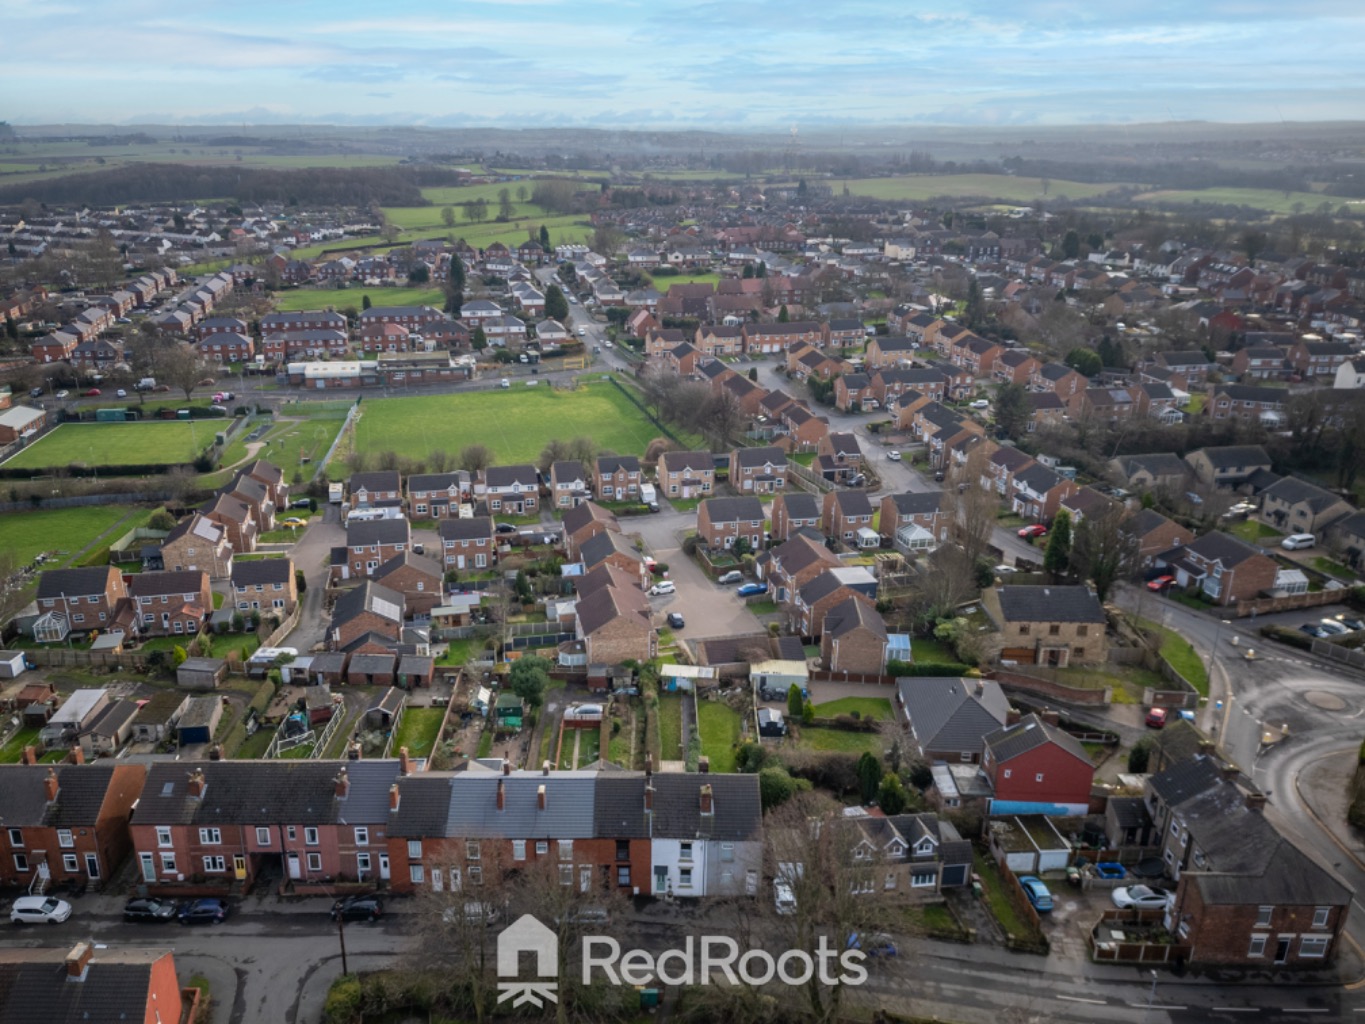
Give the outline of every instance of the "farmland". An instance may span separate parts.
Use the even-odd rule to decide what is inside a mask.
[[[1111,183],[1093,184],[1048,178],[1046,191],[1040,178],[985,174],[960,175],[918,175],[830,182],[837,191],[846,185],[851,194],[883,200],[921,201],[941,196],[980,197],[1003,200],[1022,204],[1045,198],[1086,199],[1109,192],[1121,186]]]
[[[355,433],[357,447],[362,452],[394,451],[416,459],[438,449],[454,454],[470,444],[484,444],[492,450],[497,464],[533,462],[550,439],[590,436],[599,447],[621,452],[642,453],[659,431],[611,384],[593,384],[574,391],[560,391],[549,387],[387,399],[365,400]],[[349,471],[338,459],[329,468],[344,476]]]
[[[74,463],[113,467],[141,464],[176,464],[191,462],[202,448],[213,441],[215,432],[227,425],[222,421],[213,420],[201,422],[173,420],[137,423],[63,424],[6,462],[6,467],[34,469],[65,466]]]
[[[26,565],[42,551],[59,550],[72,555],[101,535],[111,530],[127,516],[139,510],[123,505],[94,505],[70,508],[8,513],[0,515],[0,533],[5,537],[4,546],[15,553],[21,565]],[[121,533],[142,522],[130,522]],[[118,534],[112,534],[108,540],[117,539]]]

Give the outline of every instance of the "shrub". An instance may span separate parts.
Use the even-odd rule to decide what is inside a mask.
[[[362,996],[361,981],[359,975],[345,975],[333,982],[324,1004],[323,1017],[324,1024],[352,1024],[359,1019]]]

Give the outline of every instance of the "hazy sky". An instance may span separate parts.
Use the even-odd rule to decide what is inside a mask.
[[[18,122],[290,122],[741,127],[854,121],[965,124],[1068,123],[1206,119],[1238,121],[1357,119],[1365,115],[1365,3],[1356,0],[1103,0],[1081,4],[1062,0],[702,0],[487,0],[327,0],[0,0],[6,46],[0,66],[0,120]]]

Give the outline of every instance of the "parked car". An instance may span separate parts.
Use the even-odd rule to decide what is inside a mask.
[[[159,384],[154,386],[150,389],[156,393],[166,393],[172,390],[170,386],[165,384]]]
[[[60,390],[56,393],[55,397],[59,399],[64,399],[69,396],[69,392],[66,390]]]
[[[337,900],[331,908],[331,920],[336,921],[341,920],[345,921],[358,920],[373,922],[384,914],[384,900],[377,894],[366,894],[353,896]]]
[[[195,386],[213,386],[216,382],[216,378],[211,377],[200,379]]]
[[[650,596],[658,596],[676,593],[675,584],[670,580],[663,580],[651,586],[648,592]]]
[[[670,627],[676,629],[681,629],[685,628],[685,619],[681,612],[670,612],[667,617],[667,622]]]
[[[885,932],[869,933],[863,933],[853,932],[849,937],[845,948],[851,950],[860,950],[870,957],[893,957],[898,955],[898,950],[893,938]]]
[[[1003,575],[1012,574],[1018,571],[1016,567],[1003,563],[993,566],[993,572],[998,575]]]
[[[187,925],[205,923],[217,924],[226,920],[230,912],[229,904],[224,900],[216,898],[201,898],[184,903],[176,914],[181,925]]]
[[[1301,631],[1311,637],[1320,638],[1328,636],[1328,632],[1318,623],[1305,623],[1299,627]]]
[[[126,398],[128,397],[126,389],[120,388],[116,390],[116,397],[121,398]]]
[[[1039,913],[1047,913],[1053,910],[1053,899],[1051,893],[1041,879],[1030,875],[1018,876],[1018,881],[1031,905]]]
[[[293,500],[289,506],[292,509],[306,509],[311,507],[311,499],[305,498]]]
[[[92,387],[88,389],[84,392],[84,396],[89,397],[99,397],[102,393],[100,389]]]
[[[1335,618],[1350,631],[1365,630],[1365,620],[1340,615]]]
[[[135,898],[126,903],[123,909],[123,917],[125,921],[132,922],[142,921],[159,922],[168,922],[177,916],[177,906],[174,902],[150,898]]]
[[[307,521],[297,517],[289,517],[280,521],[279,525],[285,527],[292,528],[307,527]]]
[[[987,409],[990,405],[989,401],[985,399],[978,399],[969,403],[969,407],[973,409]]]
[[[724,573],[717,578],[717,583],[724,585],[739,583],[743,580],[743,572],[736,570],[732,570]]]
[[[535,386],[539,384],[539,380],[532,379],[525,382],[526,386]]]
[[[1281,547],[1286,550],[1299,550],[1313,547],[1315,544],[1315,536],[1310,533],[1299,533],[1288,536],[1281,541]]]
[[[1127,887],[1119,887],[1112,890],[1111,897],[1115,906],[1121,909],[1165,909],[1174,905],[1176,894],[1162,888],[1138,884]]]
[[[39,386],[30,389],[29,393],[30,397],[35,398],[40,397],[44,393],[44,389]]]
[[[17,924],[40,923],[60,923],[65,921],[71,916],[72,908],[68,902],[53,897],[35,896],[21,896],[15,900],[11,908],[10,921]]]
[[[1145,723],[1147,727],[1159,729],[1164,727],[1168,719],[1168,712],[1166,708],[1154,707],[1149,710],[1145,718]]]
[[[894,450],[889,451],[886,456],[889,461],[898,462],[902,461],[902,453],[898,450]]]
[[[455,923],[459,921],[462,913],[464,922],[471,924],[476,924],[481,922],[486,926],[491,926],[499,920],[500,912],[493,904],[479,901],[467,901],[461,909],[453,906],[446,909],[442,914],[443,920],[449,923]]]
[[[1017,534],[1020,538],[1029,539],[1040,538],[1046,536],[1048,531],[1046,526],[1042,524],[1031,524],[1018,530]]]
[[[651,501],[647,503],[647,507],[651,513],[660,513],[660,506],[657,501]]]
[[[1327,635],[1334,636],[1344,635],[1352,631],[1346,625],[1332,618],[1323,618],[1320,623],[1320,627]]]
[[[227,415],[229,411],[226,406],[219,404],[213,404],[209,406],[209,411],[223,415]]]
[[[508,378],[501,378],[499,383],[499,387],[503,389],[510,389],[510,382]]]
[[[1170,575],[1163,575],[1153,579],[1147,583],[1147,590],[1155,592],[1161,592],[1174,585],[1176,581],[1174,577]]]
[[[766,593],[768,588],[766,583],[753,582],[744,585],[736,589],[736,594],[741,597],[745,597],[758,595]]]
[[[496,532],[500,534],[508,534],[515,533],[517,529],[515,525],[507,523],[498,523],[495,528]]]

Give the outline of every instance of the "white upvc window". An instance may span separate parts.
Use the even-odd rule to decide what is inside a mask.
[[[354,830],[354,841],[357,846],[369,845],[369,836],[368,827],[356,827]]]
[[[221,831],[217,828],[201,828],[199,831],[199,839],[201,844],[210,845],[221,845]]]
[[[257,844],[263,846],[271,846],[271,832],[269,827],[256,827],[255,831]]]
[[[58,829],[57,834],[59,847],[66,848],[74,848],[74,838],[71,829]]]
[[[173,846],[172,830],[168,827],[157,827],[156,831],[157,845],[160,847],[169,847]]]

